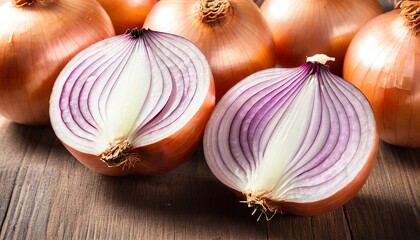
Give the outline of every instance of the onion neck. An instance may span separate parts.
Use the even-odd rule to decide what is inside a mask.
[[[309,62],[317,62],[322,64],[325,65],[327,61],[335,61],[335,58],[327,56],[328,55],[322,54],[316,54],[310,57],[307,57],[306,61]]]
[[[143,38],[143,37],[147,30],[143,28],[139,30],[138,28],[134,28],[131,30],[127,30],[125,34],[129,34],[132,37],[137,39],[138,38]]]
[[[400,15],[404,17],[406,21],[408,26],[412,28],[416,35],[420,33],[420,1],[400,1],[396,7],[402,8],[401,9]]]
[[[31,5],[36,2],[45,3],[45,4],[49,4],[54,2],[54,0],[12,0],[12,4],[16,7],[22,7]]]
[[[225,24],[223,23],[229,22],[233,15],[233,9],[229,1],[230,0],[200,0],[199,11],[200,17],[202,22],[211,25]]]
[[[319,74],[321,66],[327,67],[326,63],[329,61],[335,61],[335,59],[334,57],[330,57],[324,54],[316,54],[312,56],[306,58],[306,61],[309,65],[309,70],[308,68],[309,75]]]

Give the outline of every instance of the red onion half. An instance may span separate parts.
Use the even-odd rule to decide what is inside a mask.
[[[205,125],[214,107],[215,101],[213,79],[208,62],[198,48],[186,39],[175,35],[148,30],[133,29],[125,34],[110,38],[93,45],[76,56],[61,72],[54,86],[50,102],[51,124],[57,136],[77,159],[88,167],[100,173],[111,175],[144,174],[149,175],[169,171],[185,160],[187,155],[191,154],[201,141]]]
[[[224,184],[245,197],[249,206],[260,210],[268,216],[275,213],[284,212],[300,215],[317,215],[334,209],[344,204],[358,192],[366,180],[373,166],[378,147],[378,139],[373,112],[367,100],[359,90],[344,80],[331,73],[318,57],[308,58],[308,62],[296,68],[275,68],[261,71],[249,76],[233,87],[218,103],[207,125],[204,137],[204,151],[207,162],[214,175]]]

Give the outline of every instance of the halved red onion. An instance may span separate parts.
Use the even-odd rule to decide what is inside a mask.
[[[88,167],[100,173],[111,175],[144,174],[154,174],[169,171],[185,160],[188,155],[193,152],[202,139],[204,129],[215,103],[214,84],[208,62],[198,48],[188,40],[175,35],[143,29],[133,29],[125,34],[110,38],[93,45],[79,54],[63,69],[54,86],[50,101],[50,114],[52,127],[58,137],[66,147],[77,159]]]
[[[325,55],[317,55],[312,58],[308,58],[308,62],[296,68],[274,68],[258,72],[246,78],[232,88],[217,105],[208,123],[204,137],[204,154],[210,169],[221,182],[243,196],[250,207],[260,210],[268,216],[273,213],[284,212],[300,215],[317,215],[334,209],[344,204],[358,192],[366,180],[373,166],[378,147],[378,139],[373,112],[367,100],[359,90],[344,80],[332,74],[322,60]]]

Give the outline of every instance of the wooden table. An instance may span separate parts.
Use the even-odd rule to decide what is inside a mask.
[[[164,175],[152,177],[110,177],[97,174],[85,168],[68,153],[57,139],[50,127],[31,127],[14,124],[0,117],[0,218],[1,222],[0,239],[182,239],[362,239],[420,239],[420,149],[414,150],[395,147],[381,142],[375,167],[369,179],[357,196],[341,208],[323,215],[314,217],[303,217],[278,215],[270,221],[261,220],[257,222],[257,216],[251,216],[252,210],[237,201],[234,195],[215,179],[207,167],[201,150],[174,171]]]

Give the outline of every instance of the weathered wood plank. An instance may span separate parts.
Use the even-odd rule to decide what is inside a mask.
[[[51,196],[49,188],[49,181],[54,179],[42,176],[49,176],[51,172],[45,171],[49,153],[51,148],[51,144],[55,139],[54,135],[43,127],[28,128],[20,125],[10,124],[14,125],[8,129],[14,129],[15,136],[1,145],[6,149],[13,149],[13,153],[3,164],[5,169],[19,169],[11,171],[15,173],[15,179],[13,182],[13,188],[8,205],[7,212],[4,219],[0,235],[0,239],[20,239],[24,237],[32,238],[31,233],[40,233],[39,237],[42,238],[45,231],[42,229],[46,223],[49,205],[49,200]],[[23,139],[25,147],[14,149],[17,139]],[[25,133],[23,136],[19,133]]]
[[[184,220],[176,222],[176,239],[216,239],[267,239],[267,227],[265,221],[257,222],[255,217],[251,216],[251,212],[245,205],[240,203],[238,198],[217,180],[210,172],[206,164],[201,151],[199,151],[188,164],[187,168],[183,168],[181,174],[183,174],[175,179],[179,179],[181,188],[178,188],[183,195],[176,195],[179,206],[177,216]],[[185,195],[188,197],[181,197]]]
[[[18,173],[25,170],[21,169],[24,156],[31,154],[32,149],[30,147],[32,141],[30,140],[31,136],[30,130],[19,125],[10,123],[0,117],[0,180],[1,184],[0,193],[0,226],[4,225],[6,214],[9,208],[14,189],[16,184]]]
[[[49,239],[77,237],[81,238],[154,239],[215,239],[237,239],[247,235],[249,239],[265,239],[265,223],[259,228],[255,226],[255,220],[250,217],[238,220],[234,210],[228,208],[232,205],[229,200],[235,199],[226,191],[214,181],[205,181],[206,176],[199,174],[201,162],[197,159],[193,159],[171,173],[159,176],[143,178],[134,176],[117,178],[113,177],[100,176],[90,171],[75,177],[65,177],[60,179],[59,195],[53,204],[49,221],[48,235]],[[69,217],[68,213],[73,211],[78,208],[78,212]]]
[[[114,238],[119,239],[195,239],[204,237],[204,239],[235,239],[248,236],[242,239],[266,239],[266,226],[264,222],[258,223],[242,209],[233,195],[212,177],[202,157],[202,152],[198,152],[192,159],[171,173],[154,177],[108,177],[97,174],[87,169],[76,161],[61,145],[48,127],[35,128],[16,125],[17,131],[26,132],[27,137],[15,136],[26,139],[27,150],[15,149],[19,154],[8,154],[21,162],[3,163],[6,168],[15,168],[15,175],[5,180],[10,186],[2,198],[11,200],[3,211],[7,211],[0,234],[0,239],[67,239],[71,238],[92,239]],[[5,150],[16,144],[12,140],[16,132],[5,129],[11,137],[3,141]]]
[[[288,216],[290,215],[282,216],[278,216],[270,221],[268,222],[269,226],[269,231],[268,233],[269,239],[282,239],[286,240],[291,239],[338,239],[342,240],[351,239],[350,232],[345,217],[341,208],[320,216],[310,217]]]
[[[380,150],[375,167],[370,177],[360,193],[351,201],[346,205],[345,210],[354,239],[420,239],[420,214],[419,210],[420,204],[420,149],[406,149],[393,146],[381,142],[380,146]]]
[[[313,217],[277,216],[267,223],[264,219],[257,222],[257,216],[250,216],[252,211],[243,204],[210,173],[200,150],[187,162],[168,174],[151,177],[108,177],[97,174],[87,169],[70,155],[56,138],[50,127],[28,127],[10,123],[0,117],[0,180],[2,184],[0,190],[0,219],[2,223],[0,231],[0,239],[393,239],[410,239],[420,236],[419,210],[420,204],[420,150],[401,149],[381,143],[378,159],[373,172],[367,183],[359,194],[342,208],[320,216]]]

